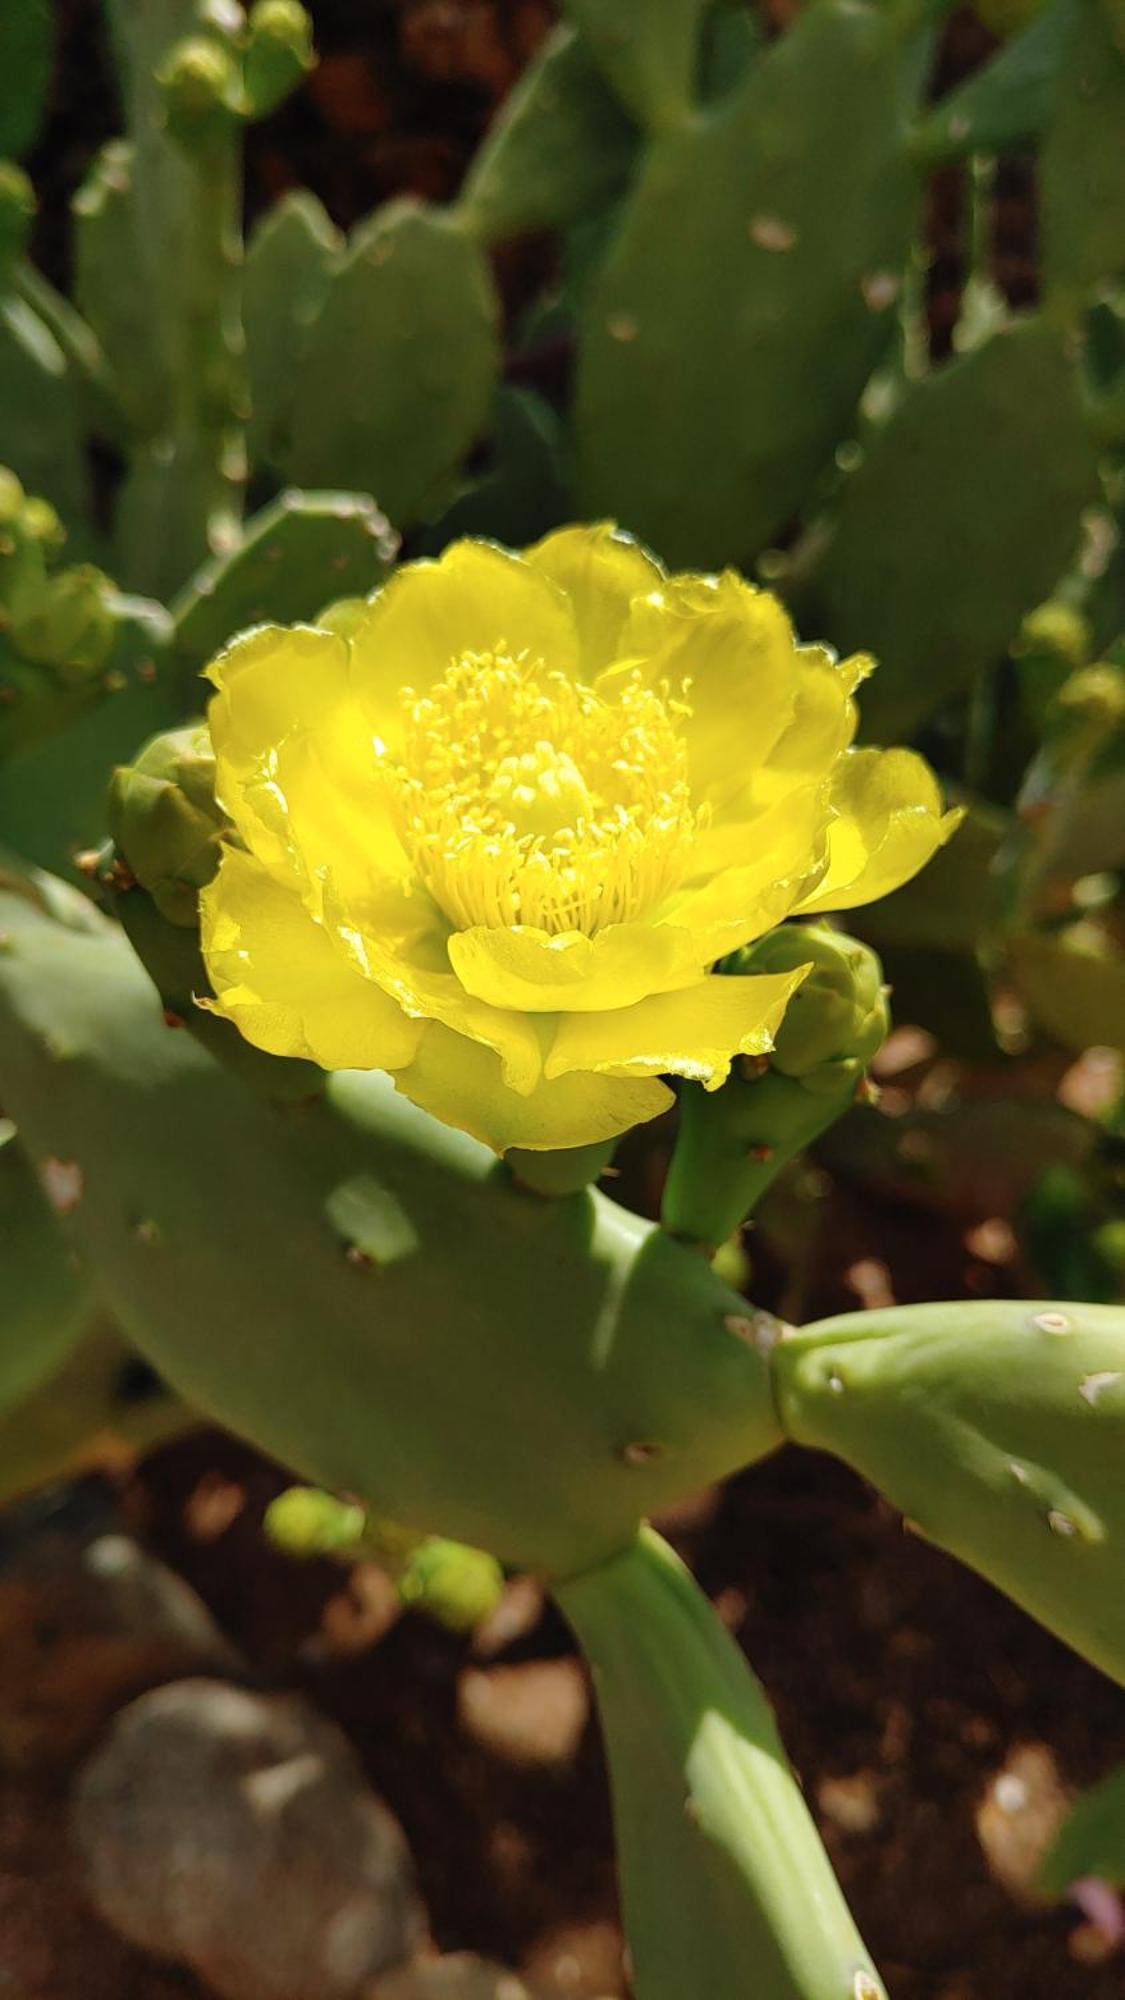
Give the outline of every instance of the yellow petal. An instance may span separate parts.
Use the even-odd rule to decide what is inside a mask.
[[[437,1023],[426,1030],[415,1061],[395,1074],[395,1086],[417,1104],[443,1121],[467,1132],[500,1153],[516,1147],[531,1150],[571,1148],[611,1138],[662,1113],[673,1101],[669,1088],[653,1080],[575,1074],[540,1083],[529,1094],[519,1094],[505,1085],[497,1055]]]
[[[860,680],[871,670],[872,662],[864,656],[853,656],[839,662],[824,648],[810,646],[797,649],[796,696],[793,717],[774,747],[758,780],[759,797],[784,790],[793,777],[807,779],[825,776],[853,741],[858,717],[853,695]]]
[[[337,905],[330,894],[326,899],[325,920],[361,976],[377,984],[411,1019],[445,1024],[466,1040],[483,1045],[499,1058],[505,1084],[524,1095],[534,1089],[542,1074],[542,1037],[537,1023],[523,1014],[494,1006],[468,994],[449,965],[444,928],[437,929],[427,922],[428,901],[389,892],[382,899],[348,907]]]
[[[465,539],[452,544],[436,561],[424,560],[402,566],[370,600],[367,612],[351,633],[353,687],[372,728],[389,750],[398,750],[401,740],[401,690],[410,689],[420,695],[445,673],[451,663],[466,653],[524,655],[565,672],[573,672],[578,658],[574,621],[564,595],[537,567],[489,542]]]
[[[228,847],[214,881],[203,890],[200,901],[203,956],[215,995],[214,1010],[233,1021],[247,1041],[274,1054],[310,1059],[324,1068],[396,1069],[413,1058],[423,1032],[384,991],[361,976],[292,890],[282,886],[254,857]]]
[[[792,718],[795,693],[795,641],[788,616],[779,601],[728,570],[718,577],[688,574],[670,577],[660,592],[635,602],[622,637],[622,656],[641,662],[646,680],[655,687],[666,681],[673,696],[685,688],[691,713],[683,723],[694,801],[720,800],[744,788],[752,769],[763,762]]]
[[[648,998],[629,1008],[605,1013],[563,1016],[543,1072],[548,1079],[586,1070],[624,1077],[676,1074],[718,1089],[728,1075],[732,1061],[738,1054],[761,1054],[770,1049],[790,998],[811,967],[805,965],[790,973],[749,976],[710,975],[687,990]]]
[[[926,761],[912,751],[864,749],[847,753],[834,773],[831,800],[835,815],[828,828],[829,862],[821,881],[795,906],[801,913],[852,908],[879,898],[913,877],[951,836],[963,818],[962,810],[943,811],[938,783]]]
[[[703,949],[704,964],[775,927],[808,894],[827,864],[827,802],[825,789],[817,784],[796,788],[751,821],[720,822],[698,841],[699,878],[668,899],[657,913],[662,920],[689,930]]]
[[[310,627],[266,627],[242,636],[207,669],[218,691],[209,705],[208,722],[216,754],[216,794],[250,850],[281,879],[314,885],[324,869],[330,869],[346,894],[360,890],[376,868],[396,872],[406,866],[376,782],[376,761],[370,730],[350,693],[348,648],[340,638]]]
[[[610,522],[570,527],[552,532],[526,552],[526,560],[558,586],[570,600],[578,634],[580,678],[588,682],[622,656],[621,638],[632,600],[663,588],[666,573],[647,552]]]
[[[578,932],[552,934],[529,926],[501,929],[480,927],[451,935],[447,943],[450,963],[467,992],[492,1005],[537,1013],[598,1010],[629,1006],[649,993],[666,991],[693,982],[705,962],[691,932],[679,927],[636,923],[611,926],[591,937]]]

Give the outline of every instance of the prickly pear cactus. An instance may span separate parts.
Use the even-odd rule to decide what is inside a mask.
[[[1051,324],[1034,318],[1006,326],[983,345],[909,389],[885,425],[868,439],[862,462],[842,487],[830,540],[803,599],[803,613],[847,648],[861,635],[880,662],[864,704],[864,726],[875,740],[895,739],[914,730],[944,698],[961,692],[1006,649],[1026,609],[1045,598],[1077,546],[1081,509],[1096,493],[1096,455],[1082,412],[1081,389],[1069,342]]]
[[[866,379],[889,338],[902,269],[916,223],[918,190],[899,115],[896,81],[899,53],[885,13],[829,1],[801,15],[795,27],[755,62],[734,92],[650,141],[641,174],[587,298],[582,320],[575,411],[580,502],[592,515],[612,514],[675,563],[744,562],[783,529],[846,431]]]
[[[1121,1469],[1125,1438],[1125,1317],[1118,1308],[1092,1305],[991,1301],[919,1306],[843,1316],[804,1329],[775,1350],[775,1372],[786,1433],[800,1442],[836,1452],[880,1487],[922,1533],[977,1569],[1117,1680],[1125,1684],[1125,1599],[1121,1537],[1125,1523]]]
[[[497,303],[489,270],[479,249],[455,219],[407,201],[389,205],[353,235],[347,254],[334,274],[297,365],[287,474],[301,484],[315,487],[332,481],[371,492],[393,522],[404,527],[440,505],[463,458],[485,424],[498,373]]]

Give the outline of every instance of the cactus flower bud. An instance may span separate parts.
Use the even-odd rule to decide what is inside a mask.
[[[404,1605],[424,1610],[451,1631],[469,1631],[494,1610],[503,1590],[503,1573],[498,1562],[484,1551],[438,1537],[427,1537],[412,1554],[396,1583]]]
[[[134,765],[117,769],[110,787],[110,829],[114,841],[133,876],[147,890],[161,915],[172,924],[191,928],[197,921],[198,891],[212,879],[218,864],[220,836],[226,823],[214,796],[214,761],[207,732],[198,724],[163,734],[148,742]]]
[[[311,19],[299,0],[259,0],[249,15],[244,64],[245,109],[250,117],[260,118],[275,110],[296,87],[315,61]]]
[[[206,143],[227,130],[239,112],[242,89],[238,61],[218,40],[199,35],[187,37],[174,45],[157,75],[169,129],[177,140],[189,147]]]
[[[367,1513],[361,1504],[346,1501],[315,1487],[293,1486],[277,1496],[266,1509],[263,1526],[268,1539],[285,1553],[300,1558],[327,1557],[353,1559],[362,1549]]]
[[[810,971],[790,1001],[775,1038],[770,1067],[815,1089],[823,1082],[830,1086],[840,1063],[847,1063],[853,1078],[866,1067],[886,1037],[889,1020],[880,962],[868,946],[824,924],[784,925],[724,963],[732,972],[787,972],[809,963]]]
[[[113,645],[117,622],[112,603],[112,586],[105,574],[91,565],[76,565],[47,578],[34,604],[13,609],[9,625],[13,642],[24,658],[35,664],[52,667],[61,686],[77,686],[96,675],[105,664]]]
[[[679,1133],[665,1191],[661,1220],[673,1233],[714,1247],[728,1240],[786,1163],[846,1110],[890,1025],[880,963],[869,947],[823,924],[785,925],[724,961],[724,969],[736,974],[808,971],[788,1004],[766,1066],[734,1072],[720,1090],[710,1094],[690,1083],[681,1092]]]
[[[33,187],[28,177],[18,165],[10,161],[0,161],[0,277],[5,277],[23,252],[37,204]]]

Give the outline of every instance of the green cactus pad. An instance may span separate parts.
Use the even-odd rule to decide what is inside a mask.
[[[48,0],[5,0],[0,13],[0,155],[18,156],[26,151],[35,140],[46,101],[52,62],[53,28]]]
[[[920,1532],[980,1572],[1111,1677],[1125,1680],[1125,1308],[1003,1300],[899,1307],[850,1315],[806,1327],[774,1348],[775,1375],[785,1430],[795,1441],[837,1453],[880,1488]]]
[[[834,535],[800,610],[845,651],[859,646],[875,653],[879,669],[862,693],[864,732],[876,741],[893,741],[913,732],[944,699],[965,691],[977,673],[1002,658],[1025,613],[1047,596],[1077,545],[1081,512],[1096,490],[1094,451],[1083,420],[1077,372],[1065,338],[1041,319],[1031,318],[1014,323],[911,389],[882,429],[871,438],[862,463],[842,489]]]
[[[1041,1866],[1038,1885],[1048,1895],[1063,1896],[1072,1883],[1083,1877],[1095,1876],[1106,1882],[1125,1887],[1125,1765],[1120,1766],[1080,1798],[1068,1816]]]
[[[767,50],[735,90],[699,114],[688,129],[656,138],[584,306],[576,393],[579,496],[584,513],[613,516],[675,564],[747,563],[799,509],[851,417],[868,375],[890,337],[893,307],[916,218],[917,190],[900,127],[896,52],[886,16],[869,7],[824,0]]]
[[[0,1086],[31,1156],[77,1162],[83,1173],[82,1197],[62,1220],[123,1327],[169,1383],[319,1486],[356,1494],[389,1518],[483,1548],[512,1563],[568,1575],[630,1542],[641,1515],[772,1449],[779,1437],[765,1360],[751,1337],[742,1304],[695,1254],[593,1193],[550,1202],[518,1190],[486,1149],[427,1118],[377,1075],[335,1075],[316,1104],[269,1108],[177,1028],[165,1026],[158,1000],[120,932],[70,933],[15,896],[1,911],[11,946],[0,958]],[[347,1249],[326,1211],[337,1189],[361,1176],[378,1183],[411,1224],[417,1248],[382,1265]]]
[[[1040,162],[1042,268],[1047,299],[1073,312],[1093,287],[1125,275],[1125,25],[1120,11],[1100,0],[1075,0],[1070,44],[1060,70],[1055,112],[1043,145]]]
[[[633,1961],[633,1991],[642,2000],[885,2000],[885,1992],[856,1931],[779,1738],[768,1702],[729,1635],[675,1555],[648,1529],[631,1548],[606,1565],[556,1587],[555,1594],[591,1661],[609,1760],[624,1910]]]
[[[622,195],[638,156],[638,131],[599,76],[583,41],[567,26],[556,29],[504,103],[472,163],[458,200],[458,211],[469,231],[488,244],[537,230],[565,227],[611,206]]]
[[[3,1272],[3,1311],[0,1315],[0,1415],[5,1413],[52,1375],[81,1333],[91,1312],[91,1296],[60,1236],[50,1203],[62,1208],[73,1194],[74,1181],[64,1162],[46,1160],[36,1176],[20,1147],[14,1125],[0,1118],[0,1268]]]
[[[565,10],[581,32],[601,70],[626,107],[639,122],[657,131],[684,123],[694,105],[701,22],[711,0],[564,0]]]
[[[1050,122],[1058,95],[1060,62],[1069,43],[1076,11],[1083,0],[1052,0],[982,68],[977,68],[930,112],[913,137],[913,151],[926,165],[970,157],[976,153],[1000,153],[1023,147],[1039,138]]]
[[[489,269],[479,249],[453,218],[406,200],[390,204],[353,235],[347,255],[335,275],[295,372],[292,440],[286,471],[299,485],[341,484],[372,494],[398,528],[439,507],[450,481],[486,421],[498,374],[498,306]]]
[[[247,441],[252,460],[275,466],[284,463],[292,415],[296,359],[324,302],[343,249],[343,239],[314,195],[303,190],[287,195],[266,214],[249,240],[243,271],[242,308],[250,407]]]
[[[101,150],[72,202],[75,271],[74,298],[98,341],[130,433],[138,439],[154,435],[167,417],[173,359],[159,346],[160,318],[154,311],[149,289],[136,276],[142,254],[142,217],[136,188],[133,145],[115,140]]]
[[[63,349],[48,326],[21,298],[0,296],[0,437],[4,464],[10,465],[30,492],[45,496],[66,519],[80,519],[86,514],[87,488],[81,403],[78,386]]]
[[[176,654],[192,672],[201,669],[236,632],[262,622],[292,623],[312,620],[329,598],[367,595],[381,582],[396,554],[397,542],[384,516],[366,494],[287,491],[248,522],[235,552],[211,559],[192,579],[173,606]]]

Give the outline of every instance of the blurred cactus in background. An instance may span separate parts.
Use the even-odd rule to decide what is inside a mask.
[[[883,1989],[851,1921],[765,1703],[728,1635],[643,1518],[794,1439],[833,1452],[1115,1678],[1125,1681],[1125,1387],[1120,1102],[1089,1119],[1067,1158],[1030,1161],[1017,1228],[1045,1285],[1080,1300],[905,1306],[792,1329],[747,1305],[710,1262],[806,1146],[864,1144],[868,1072],[897,1013],[998,1077],[1016,1047],[1125,1054],[1125,36],[1118,0],[982,7],[1000,42],[983,66],[935,97],[941,7],[816,0],[783,29],[735,0],[570,0],[498,114],[450,203],[397,194],[345,235],[314,194],[289,191],[244,233],[243,134],[299,88],[315,61],[310,15],[292,0],[105,0],[124,127],[92,160],[72,203],[73,298],[56,289],[31,258],[36,196],[25,169],[50,81],[51,21],[42,0],[6,0],[0,27],[0,408],[0,1230],[7,1308],[0,1345],[0,1492],[70,1469],[94,1430],[148,1439],[207,1412],[309,1480],[276,1503],[269,1532],[294,1552],[377,1555],[407,1601],[464,1630],[496,1603],[503,1563],[543,1572],[598,1671],[639,2000],[880,2000]],[[492,1151],[396,1095],[385,1075],[315,1062],[293,994],[292,934],[200,941],[199,898],[253,830],[260,895],[305,867],[301,981],[323,1001],[325,926],[334,922],[362,960],[373,868],[330,911],[331,869],[298,853],[283,782],[316,787],[331,842],[368,838],[346,744],[296,726],[300,661],[339,663],[403,584],[465,535],[523,548],[566,520],[612,517],[657,609],[714,587],[657,567],[736,568],[777,594],[804,639],[875,655],[863,736],[918,743],[965,817],[922,876],[849,916],[852,936],[798,905],[796,883],[865,880],[891,827],[907,846],[941,804],[917,757],[848,748],[854,715],[822,646],[754,771],[763,813],[805,771],[910,771],[912,788],[872,778],[855,821],[820,788],[805,849],[756,885],[777,907],[692,968],[716,1010],[759,974],[796,994],[749,1054],[619,1048],[583,1081],[644,1082],[649,1111],[676,1103],[661,1225],[644,1222],[595,1186],[614,1141]],[[997,285],[990,240],[995,165],[1033,156],[1043,220],[1037,303],[1015,312]],[[947,359],[926,324],[926,193],[938,168],[965,174],[965,285]],[[240,632],[296,626],[227,735],[226,772],[250,771],[238,800],[218,782],[201,672]],[[482,589],[465,630],[426,604],[409,669],[519,645]],[[767,649],[748,644],[707,725],[728,756],[754,731]],[[583,654],[614,671],[595,556],[541,588],[575,600]],[[1068,1835],[1050,1869],[1121,1866],[1119,1790]],[[520,1014],[521,1047],[539,1065],[556,1018],[603,1025],[619,994]],[[440,1051],[451,1012],[493,1077],[492,1000],[460,991],[430,1040]],[[378,911],[379,936],[417,942],[424,887]],[[157,1374],[151,1409],[129,1410],[120,1367],[135,1348]],[[640,1007],[682,999],[668,962],[649,957]],[[510,249],[539,240],[528,296],[502,282]],[[445,1007],[444,934],[433,931],[424,1002]],[[395,1018],[405,1047],[425,1007],[400,979]],[[732,839],[723,794],[697,826]],[[252,1006],[255,1048],[230,1024]]]

